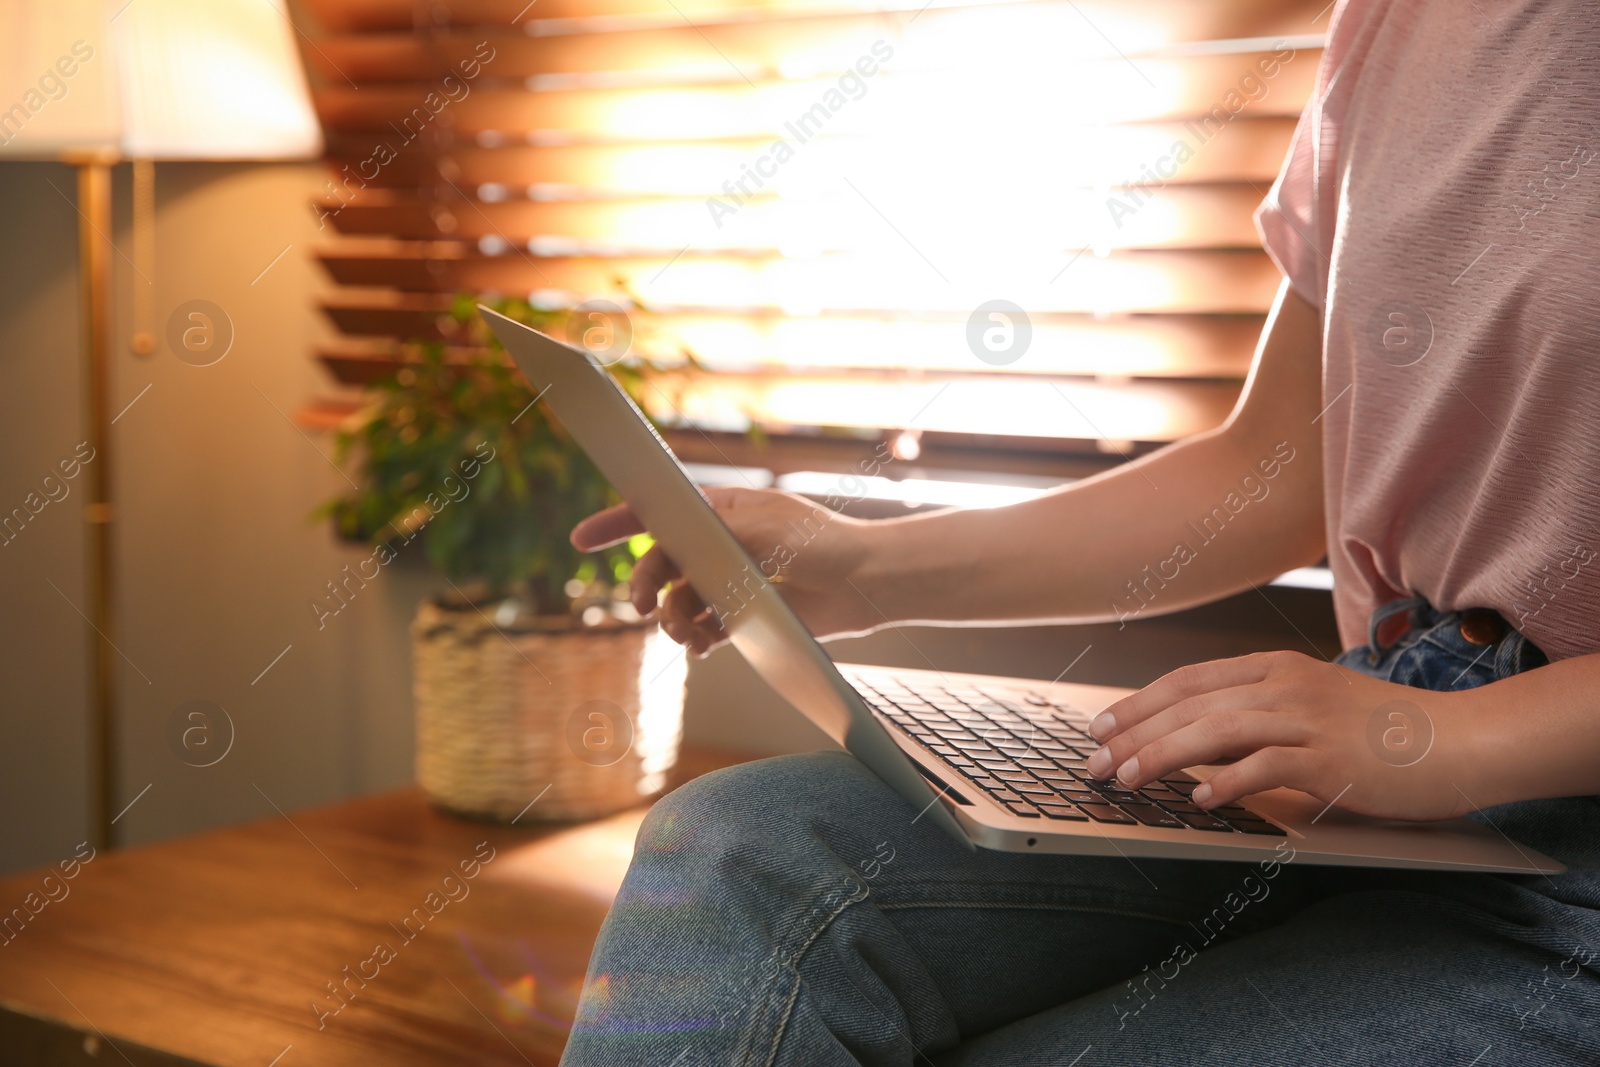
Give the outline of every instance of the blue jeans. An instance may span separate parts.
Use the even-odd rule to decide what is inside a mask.
[[[849,755],[829,752],[764,760],[706,775],[660,800],[641,827],[635,859],[598,940],[564,1064],[688,1067],[707,1065],[930,1067],[1169,1064],[1233,1067],[1288,1063],[1444,1065],[1600,1064],[1600,801],[1593,797],[1514,803],[1481,814],[1510,836],[1562,860],[1571,869],[1556,877],[1324,868],[1294,861],[1266,864],[1025,855],[961,849]],[[1339,661],[1380,678],[1438,689],[1477,687],[1543,662],[1542,654],[1512,630],[1484,645],[1463,637],[1463,617],[1409,601],[1378,614],[1406,615],[1410,624],[1374,621],[1374,644],[1345,652]]]

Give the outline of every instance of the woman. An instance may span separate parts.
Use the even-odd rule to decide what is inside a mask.
[[[1600,1063],[1600,681],[1600,491],[1594,474],[1600,450],[1600,270],[1593,251],[1600,208],[1600,21],[1574,3],[1348,0],[1335,13],[1315,95],[1257,223],[1285,276],[1239,405],[1223,427],[1022,505],[870,523],[840,519],[794,554],[782,589],[817,634],[855,633],[898,621],[1096,620],[1119,616],[1145,567],[1183,556],[1145,606],[1152,615],[1233,594],[1327,555],[1345,651],[1334,664],[1282,652],[1187,667],[1112,705],[1093,725],[1102,747],[1090,768],[1137,787],[1185,766],[1232,760],[1194,799],[1210,806],[1283,785],[1362,814],[1419,821],[1469,814],[1569,865],[1556,877],[1314,868],[1287,856],[1270,871],[1240,864],[965,853],[847,755],[819,754],[761,761],[702,778],[658,803],[596,950],[565,1064],[1261,1064],[1291,1062],[1450,1064]],[[770,557],[809,505],[779,493],[721,490],[712,500],[754,556]],[[672,584],[660,609],[667,633],[701,653],[721,639],[715,619],[687,586]],[[1188,527],[1276,456],[1271,489],[1198,548]],[[581,523],[574,542],[595,549],[639,530],[624,508]],[[1403,760],[1372,739],[1373,719],[1396,707],[1416,743]],[[633,594],[643,610],[675,573],[658,550],[640,561]]]

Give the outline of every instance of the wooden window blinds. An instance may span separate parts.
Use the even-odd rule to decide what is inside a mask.
[[[1276,173],[1313,81],[1328,10],[1325,4],[1244,0],[1023,0],[985,3],[840,0],[304,0],[318,26],[305,48],[329,148],[330,180],[314,207],[328,237],[316,253],[335,284],[322,303],[341,337],[318,353],[339,381],[358,386],[405,357],[399,340],[440,336],[441,314],[459,291],[511,293],[554,308],[606,300],[626,309],[636,352],[661,358],[689,349],[708,369],[664,416],[734,440],[751,420],[817,470],[828,440],[913,432],[933,452],[998,469],[1085,453],[1117,456],[1216,426],[1234,403],[1278,278],[1250,218]]]

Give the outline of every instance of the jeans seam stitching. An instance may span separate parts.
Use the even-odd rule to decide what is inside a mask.
[[[758,1062],[764,1067],[770,1067],[776,1058],[779,1046],[792,1013],[793,1004],[802,985],[796,962],[845,909],[867,898],[870,890],[864,885],[860,885],[849,896],[842,899],[838,905],[815,925],[811,933],[791,952],[786,955],[780,955],[776,951],[770,959],[780,967],[780,975],[785,970],[793,976],[788,995],[784,997],[781,1014],[773,1030],[773,1034],[765,1059],[758,1061],[747,1058],[747,1062]],[[752,1026],[746,1033],[752,1037],[759,1019],[752,1019]]]
[[[976,908],[1000,910],[1037,910],[1082,912],[1115,915],[1121,917],[1157,921],[1180,927],[1187,925],[1189,921],[1160,914],[1103,906],[1064,903],[1060,904],[994,901],[936,900],[929,899],[878,904],[881,911],[912,910],[922,908]]]
[[[778,1049],[782,1038],[785,1033],[802,983],[797,969],[789,968],[792,978],[788,995],[784,999],[783,1008],[778,1020],[765,1058],[761,1063],[761,1067],[771,1067],[776,1060]]]
[[[793,969],[796,962],[825,930],[846,908],[869,897],[869,889],[864,885],[860,885],[849,896],[844,898],[827,916],[817,923],[812,933],[790,954],[785,962]]]

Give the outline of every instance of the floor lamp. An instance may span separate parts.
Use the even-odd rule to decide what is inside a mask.
[[[135,161],[143,194],[135,196],[136,234],[148,235],[154,225],[149,163],[156,160],[260,161],[316,158],[323,149],[289,12],[271,0],[7,0],[0,8],[0,103],[18,102],[0,116],[0,164],[13,159],[61,161],[76,167],[79,274],[83,322],[84,436],[97,455],[88,468],[86,589],[91,648],[90,776],[92,838],[100,848],[116,845],[118,730],[115,576],[114,442],[111,425],[111,365],[118,346],[113,334],[113,167],[121,161]],[[140,356],[161,356],[151,322],[136,321],[127,349]],[[153,306],[150,292],[135,301],[137,319]],[[154,286],[147,275],[132,284]]]

